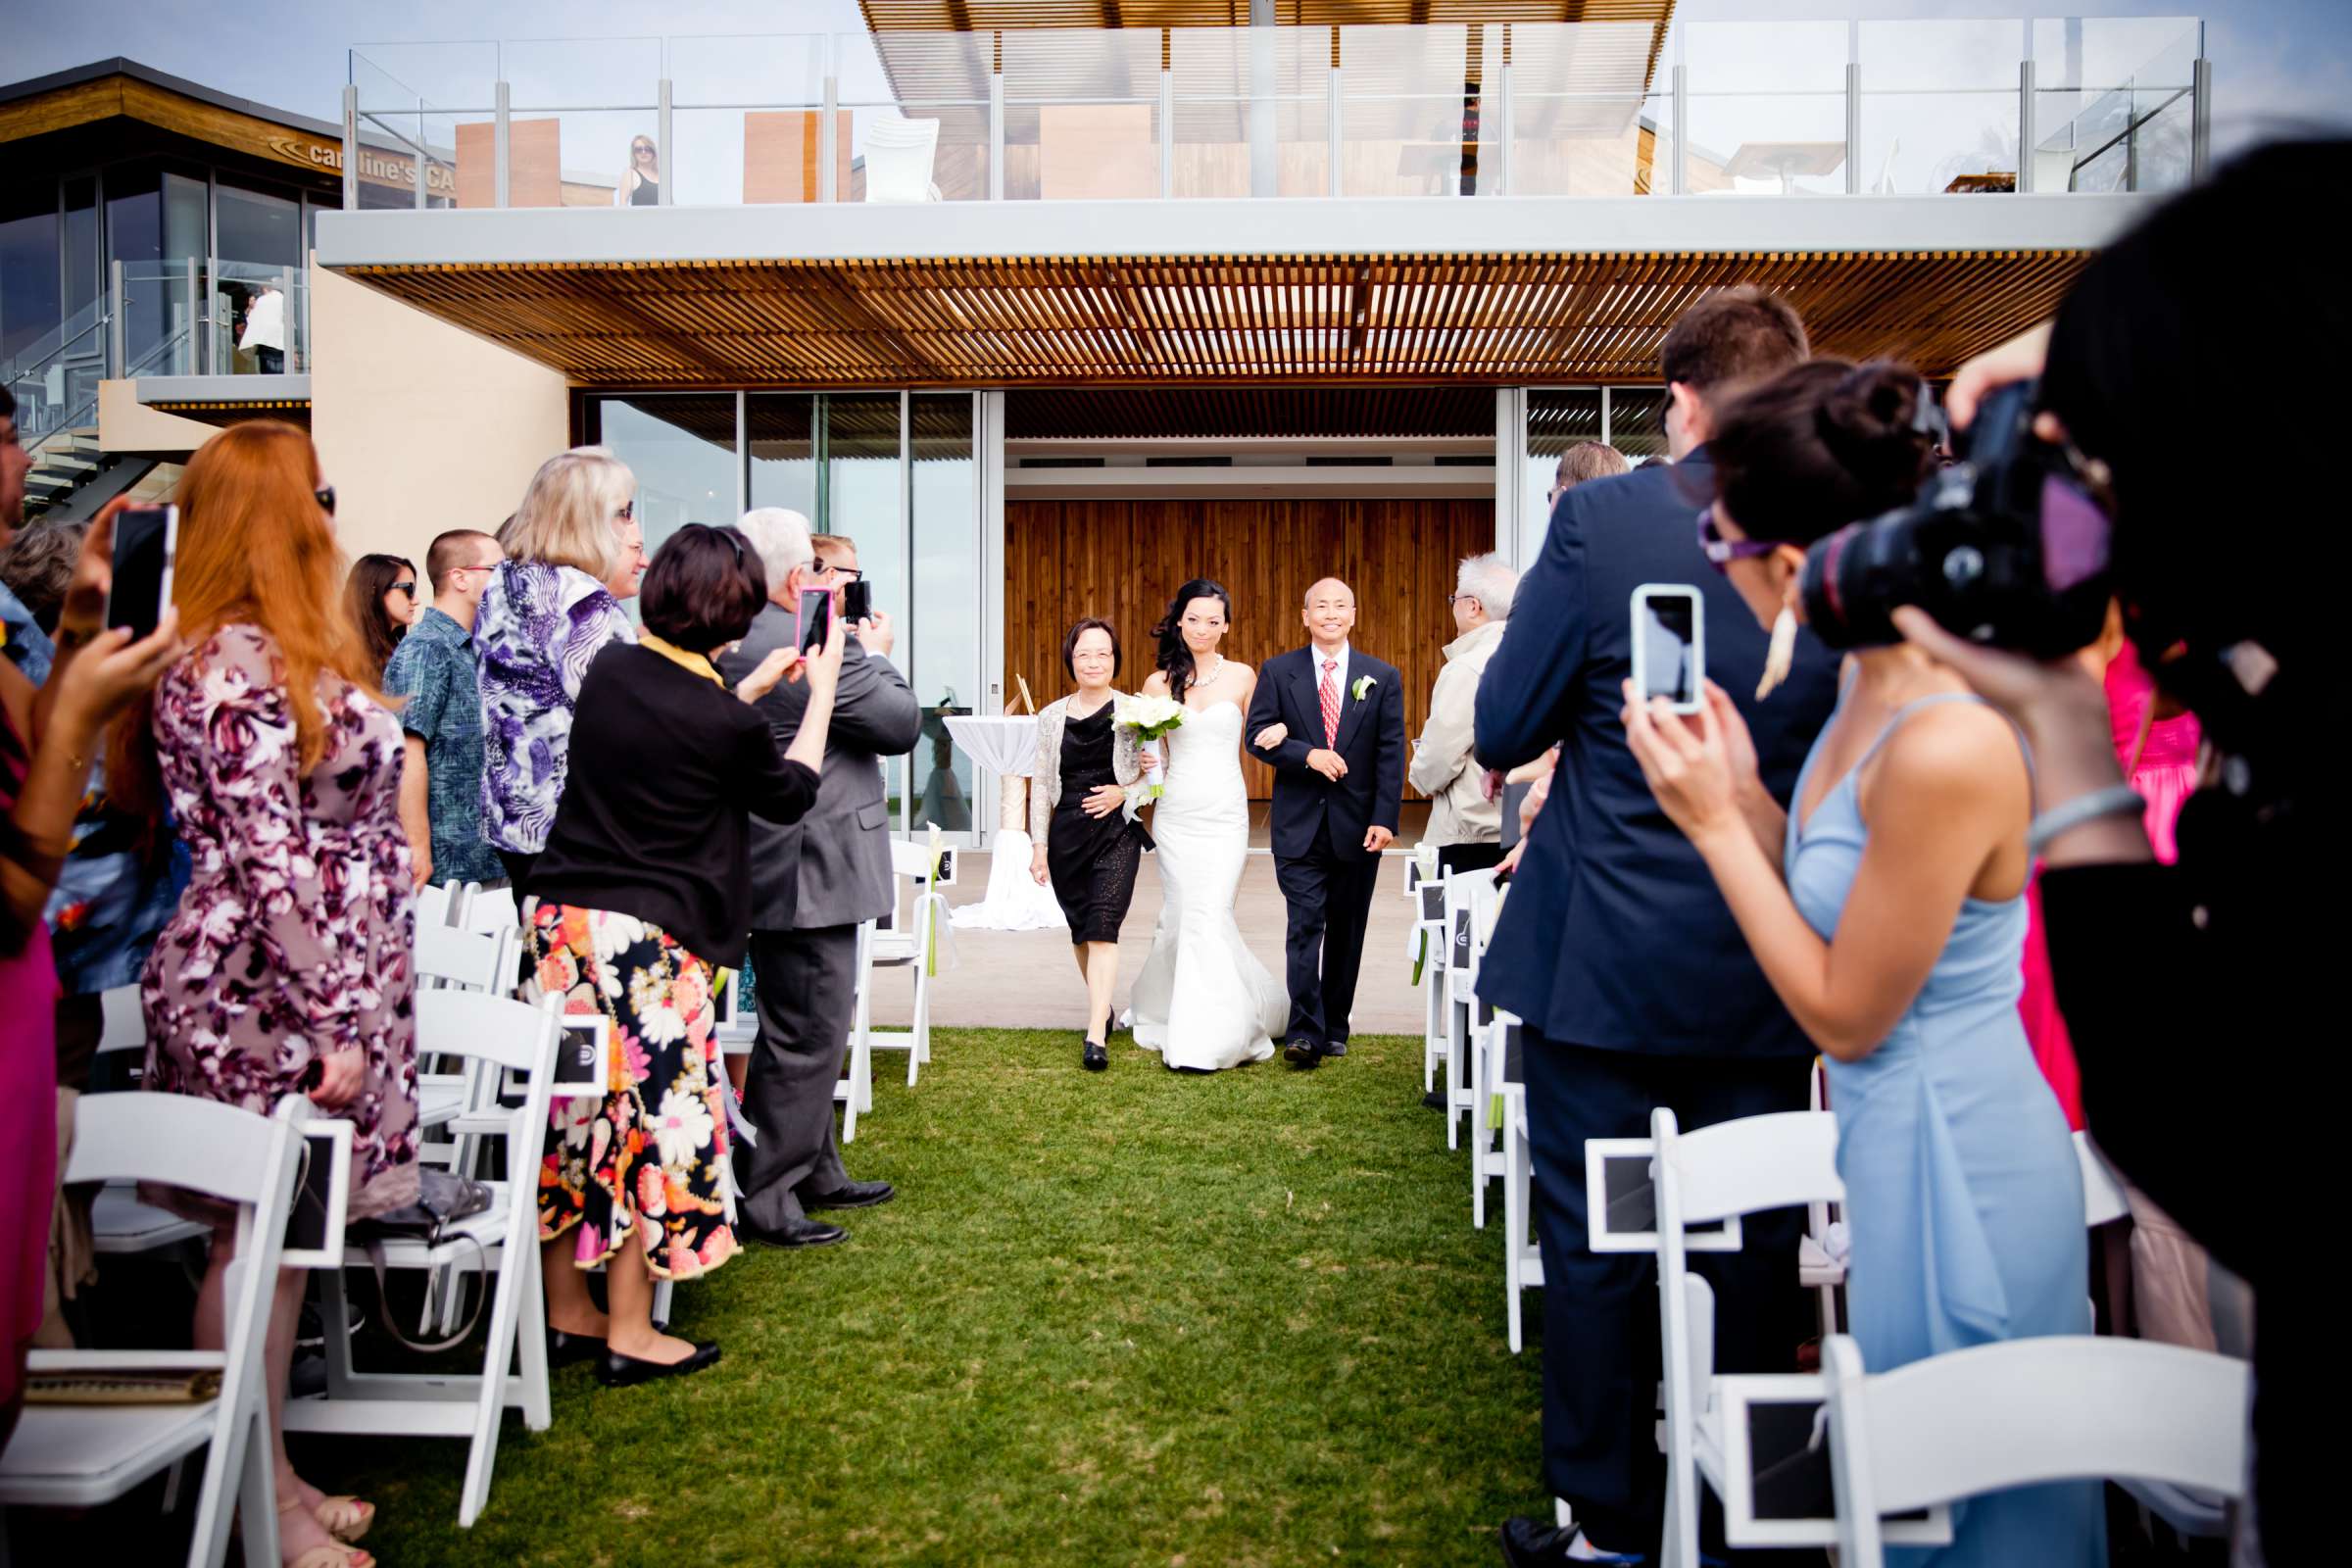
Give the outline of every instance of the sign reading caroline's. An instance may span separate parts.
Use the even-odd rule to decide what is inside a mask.
[[[358,150],[358,174],[363,180],[414,190],[416,181],[416,162],[412,157],[364,146]],[[267,137],[267,146],[275,154],[290,161],[341,173],[343,170],[343,149],[341,144],[286,135]],[[426,165],[427,192],[455,196],[455,173],[446,163],[435,161]]]

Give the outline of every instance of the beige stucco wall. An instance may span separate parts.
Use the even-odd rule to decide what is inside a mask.
[[[494,530],[514,511],[538,465],[569,444],[566,385],[562,375],[316,265],[311,269],[312,428],[324,475],[337,491],[339,535],[348,555],[384,551],[422,565],[425,548],[437,533],[456,526]]]
[[[140,404],[135,381],[128,379],[101,380],[99,391],[99,443],[102,451],[178,458],[190,453],[220,432],[218,426]]]

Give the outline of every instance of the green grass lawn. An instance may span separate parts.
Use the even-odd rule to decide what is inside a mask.
[[[532,1435],[509,1415],[488,1512],[469,1533],[454,1525],[465,1448],[456,1441],[313,1440],[296,1452],[311,1479],[376,1499],[382,1516],[367,1544],[389,1568],[469,1564],[655,1565],[781,1563],[1225,1564],[1493,1562],[1499,1520],[1547,1508],[1538,1470],[1538,1361],[1504,1346],[1500,1233],[1469,1227],[1467,1168],[1420,1099],[1418,1040],[1368,1039],[1313,1074],[1270,1063],[1207,1077],[1172,1074],[1118,1036],[1107,1075],[1083,1074],[1071,1033],[945,1030],[917,1089],[905,1088],[898,1054],[878,1058],[876,1107],[846,1153],[854,1176],[898,1184],[893,1204],[844,1215],[849,1243],[806,1253],[756,1247],[675,1297],[678,1332],[723,1343],[722,1363],[691,1380],[607,1393],[583,1365],[557,1373],[553,1429]]]

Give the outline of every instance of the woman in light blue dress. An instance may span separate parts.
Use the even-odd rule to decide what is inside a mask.
[[[1787,810],[1763,792],[1745,726],[1719,688],[1694,722],[1628,701],[1627,735],[1663,808],[1698,847],[1769,980],[1827,1058],[1851,1250],[1847,1291],[1850,1328],[1874,1373],[1973,1345],[2091,1331],[2082,1179],[2062,1110],[2036,1067],[2020,1021],[2032,765],[2010,724],[1917,648],[1897,642],[1849,656],[1839,707],[1816,743]],[[1927,389],[1899,367],[1811,361],[1757,388],[1725,413],[1708,443],[1718,495],[1698,525],[1709,556],[1767,625],[1802,613],[1797,585],[1806,546],[1843,524],[1909,502],[1935,457],[1919,412]],[[2016,1490],[1956,1505],[1951,1547],[1889,1553],[1890,1560],[1956,1565],[2103,1565],[2100,1488],[2092,1482]]]

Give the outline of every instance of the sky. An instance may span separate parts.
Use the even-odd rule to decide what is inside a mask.
[[[405,44],[407,60],[426,59],[413,45],[450,40],[606,39],[863,31],[856,0],[409,0],[378,6],[306,0],[0,0],[0,36],[8,40],[0,76],[21,79],[120,55],[237,96],[335,121],[354,44]],[[2352,122],[2352,5],[2342,0],[2207,0],[2207,54],[2214,64],[2216,152],[2244,145],[2282,125]],[[1929,0],[1685,0],[1677,19],[1693,22],[2012,17],[2027,14],[2024,5]],[[2048,13],[2106,18],[2195,16],[2196,8],[2181,4],[2100,4],[2087,1]]]

